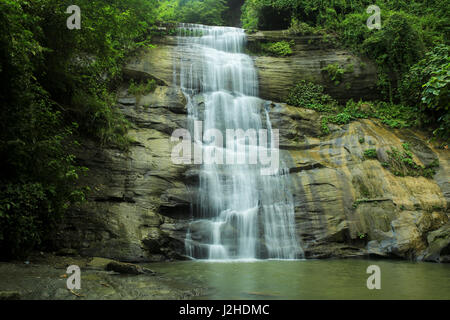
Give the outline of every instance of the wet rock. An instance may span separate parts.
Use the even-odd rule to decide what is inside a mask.
[[[94,256],[130,262],[159,261],[163,259],[174,259],[173,247],[160,250],[157,255],[148,251],[142,241],[146,238],[150,230],[157,228],[170,216],[188,218],[190,211],[190,195],[184,173],[189,170],[189,166],[174,164],[171,159],[172,144],[170,136],[174,130],[186,127],[185,98],[179,89],[158,86],[154,93],[144,96],[137,105],[130,105],[121,109],[133,126],[128,133],[132,142],[127,152],[108,147],[100,148],[96,142],[84,141],[81,149],[73,151],[78,155],[78,161],[90,169],[87,177],[81,177],[80,182],[90,186],[92,191],[86,204],[74,207],[65,215],[63,223],[55,231],[54,242],[57,249],[71,248],[84,256]],[[179,234],[175,232],[168,232],[168,238],[173,237],[178,238]],[[171,240],[163,243],[169,245]]]
[[[114,262],[113,260],[99,257],[93,257],[87,264],[86,266],[89,268],[102,270],[106,268],[106,267],[109,263]]]
[[[156,273],[151,270],[134,264],[121,262],[113,261],[106,265],[105,270],[109,271],[113,271],[118,273],[125,274],[137,275],[142,274],[154,274]]]
[[[136,98],[134,97],[124,97],[119,99],[118,98],[117,102],[122,104],[125,105],[135,105],[136,103]]]
[[[447,191],[448,169],[450,161],[448,152],[438,150],[429,145],[419,132],[409,132],[408,141],[419,140],[429,148],[427,159],[439,158],[440,168],[434,179],[422,177],[398,177],[382,166],[382,160],[387,158],[386,151],[394,147],[400,150],[406,141],[400,131],[393,131],[372,120],[363,120],[344,126],[345,130],[340,130],[324,137],[311,135],[312,131],[306,136],[288,134],[280,129],[280,141],[284,141],[281,154],[292,176],[292,187],[295,207],[297,233],[308,257],[332,257],[352,256],[356,254],[415,259],[429,259],[435,261],[446,261],[445,255],[432,252],[446,252],[446,243],[449,237],[440,229],[448,220],[448,204],[450,199]],[[363,157],[364,150],[370,147],[376,149],[379,159],[369,161]],[[290,109],[283,107],[275,113],[269,115],[275,117],[291,114]],[[426,240],[437,229],[442,231],[442,236]],[[337,246],[344,246],[348,249],[332,250]],[[425,165],[417,156],[415,162]],[[288,117],[286,123],[297,121]],[[360,137],[365,137],[364,141],[360,143]],[[431,250],[434,243],[436,249]]]
[[[169,231],[170,230],[164,231],[158,228],[152,228],[147,235],[142,241],[143,245],[148,252],[152,254],[162,254],[170,259],[184,259],[184,239],[187,229],[185,228],[181,230]]]
[[[377,98],[379,94],[376,87],[377,78],[375,65],[370,61],[360,58],[333,44],[322,41],[322,36],[295,36],[283,31],[261,31],[257,33],[248,35],[248,41],[250,46],[254,43],[261,42],[286,40],[295,42],[292,55],[285,57],[279,57],[265,56],[260,53],[254,57],[254,62],[258,72],[261,97],[268,100],[285,101],[289,91],[299,80],[306,80],[321,84],[325,87],[325,91],[337,99],[343,101],[351,98],[368,100]],[[330,64],[338,64],[342,67],[352,66],[353,71],[344,74],[343,80],[338,85],[332,81],[327,73],[321,70]]]
[[[429,233],[427,239],[429,246],[423,255],[423,260],[427,261],[438,262],[450,262],[450,224],[446,224],[446,225],[434,231]]]

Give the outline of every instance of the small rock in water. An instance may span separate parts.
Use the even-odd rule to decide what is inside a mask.
[[[131,274],[135,275],[144,274],[154,274],[156,273],[151,270],[140,266],[135,264],[112,261],[106,265],[106,270],[108,271],[112,271],[117,272],[123,274]]]

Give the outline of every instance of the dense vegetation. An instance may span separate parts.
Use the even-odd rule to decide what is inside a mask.
[[[326,37],[332,36],[356,54],[370,58],[378,65],[378,85],[384,101],[390,104],[390,109],[401,116],[402,125],[413,125],[434,128],[434,135],[448,141],[450,137],[449,94],[450,78],[449,35],[448,31],[450,12],[450,5],[447,1],[431,0],[426,1],[386,0],[369,1],[329,0],[246,0],[242,10],[242,26],[247,29],[288,29],[295,34],[317,34]],[[381,29],[370,30],[365,24],[371,13],[366,13],[366,8],[374,3],[381,8]],[[338,65],[329,65],[324,70],[337,85],[340,81],[343,75],[347,70]],[[292,89],[294,96],[304,84]],[[410,118],[411,122],[404,123],[405,118]],[[348,118],[341,115],[342,120]]]
[[[89,188],[76,185],[76,181],[80,174],[86,173],[87,169],[77,164],[73,152],[82,136],[97,140],[99,144],[108,144],[124,149],[127,145],[125,134],[128,123],[114,107],[114,87],[120,76],[122,63],[127,54],[140,47],[147,45],[155,16],[156,0],[143,1],[135,0],[124,1],[118,0],[100,1],[78,0],[77,4],[81,10],[81,29],[68,30],[66,20],[71,15],[64,12],[73,1],[55,0],[38,0],[32,1],[0,0],[0,19],[2,27],[0,31],[0,98],[2,102],[0,129],[0,154],[2,173],[0,180],[0,256],[16,255],[39,244],[44,245],[48,234],[62,214],[72,203],[83,201]]]
[[[164,22],[175,22],[196,23],[208,25],[224,25],[225,21],[224,20],[228,8],[226,0],[162,0],[159,5],[157,17],[158,20]]]
[[[293,53],[292,48],[294,44],[294,40],[288,41],[282,40],[282,41],[262,43],[258,42],[253,43],[245,49],[251,54],[254,55],[263,55],[278,56],[282,57],[291,55]]]

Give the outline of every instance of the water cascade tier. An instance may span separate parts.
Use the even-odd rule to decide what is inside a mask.
[[[182,89],[187,99],[189,129],[195,146],[200,149],[202,162],[199,166],[199,190],[193,211],[193,217],[186,235],[185,243],[187,256],[197,259],[224,260],[239,259],[294,259],[302,257],[303,253],[295,232],[294,208],[292,196],[289,185],[290,181],[281,161],[262,163],[261,159],[251,160],[255,155],[265,154],[271,159],[276,147],[274,130],[271,126],[267,103],[258,97],[258,80],[252,59],[244,53],[246,35],[242,29],[229,27],[216,27],[188,24],[183,24],[179,26],[178,38],[178,49],[181,54],[177,72],[174,71],[174,80]],[[214,132],[221,132],[223,139],[218,139]],[[250,134],[239,135],[239,131]],[[229,131],[237,134],[228,136]],[[196,130],[200,124],[202,130]],[[246,159],[239,163],[237,159]]]

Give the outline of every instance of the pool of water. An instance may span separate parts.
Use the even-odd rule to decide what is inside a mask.
[[[189,261],[166,263],[154,263],[148,266],[156,271],[169,277],[180,284],[196,286],[205,288],[205,294],[198,298],[203,299],[354,299],[450,299],[450,264],[425,263],[389,260],[341,259],[343,260],[297,260],[293,261],[273,260],[240,261],[226,262],[196,261]],[[366,272],[369,265],[376,265],[380,267],[381,273],[381,289],[368,290],[366,283],[369,276]]]

